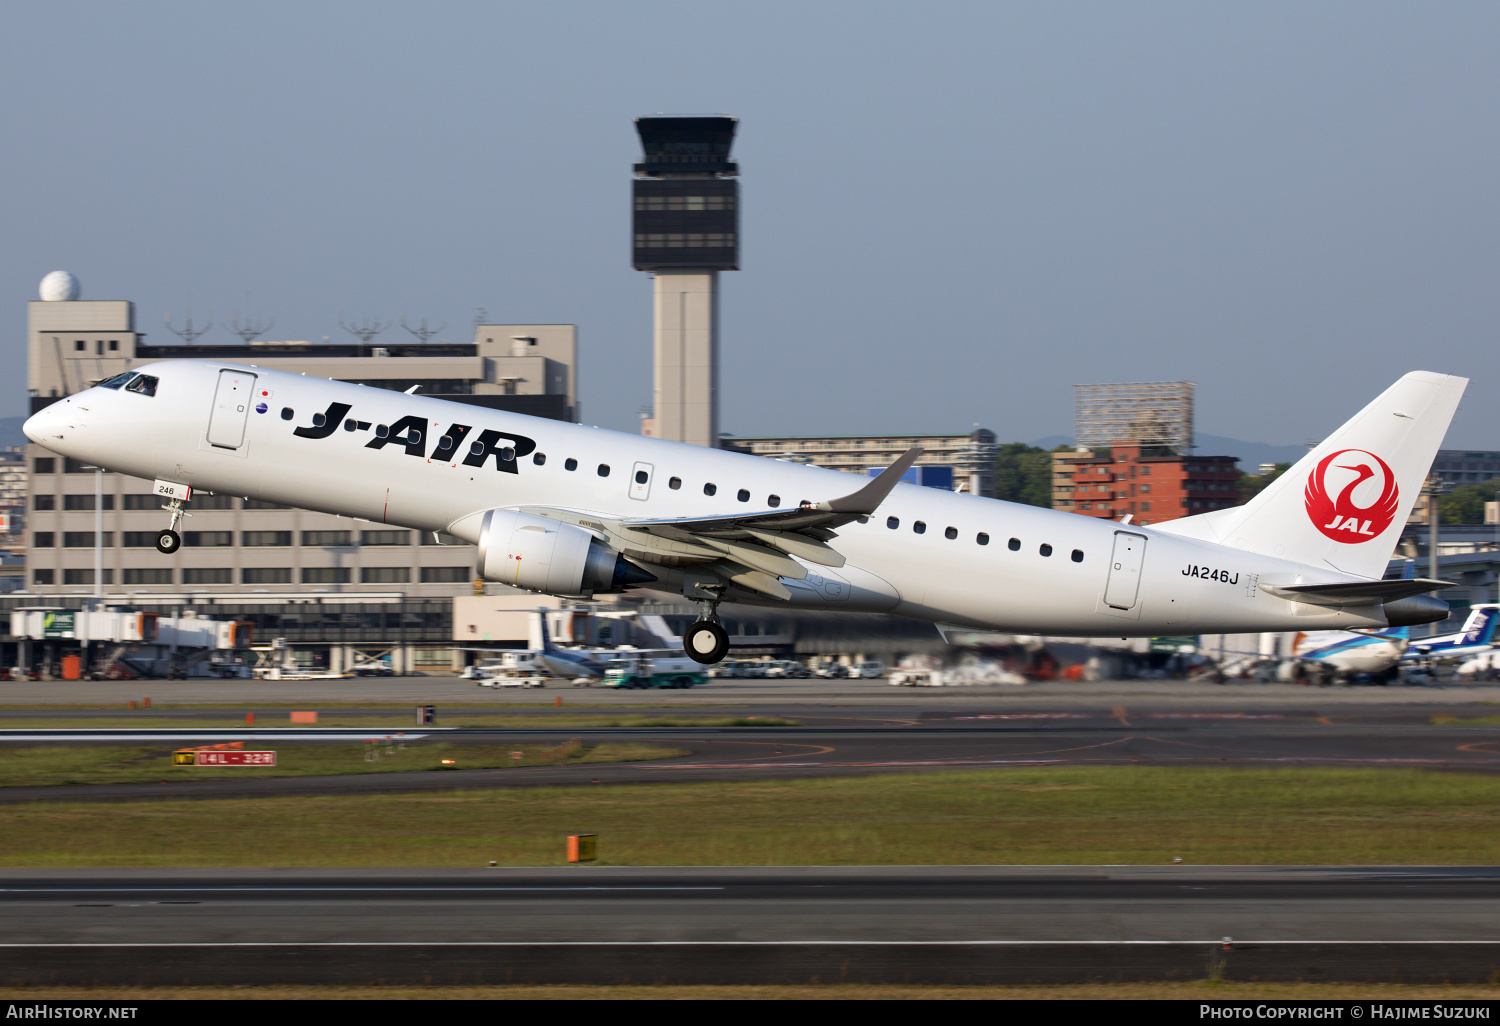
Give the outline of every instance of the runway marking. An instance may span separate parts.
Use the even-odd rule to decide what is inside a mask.
[[[1133,735],[1094,745],[1083,746],[1079,746],[1071,748],[1044,750],[1031,754],[1048,754],[1077,751],[1084,751],[1121,744],[1135,739]]]
[[[957,721],[964,720],[1008,720],[1077,718],[1092,719],[1097,718],[1092,714],[1060,713],[1010,713],[1006,714],[987,714],[949,717],[949,719]]]
[[[1285,719],[1284,714],[1214,713],[1162,713],[1158,714],[1148,714],[1150,718],[1157,719],[1231,719],[1235,720],[1248,719]]]
[[[738,763],[680,764],[654,764],[639,767],[649,769],[724,769],[747,768],[796,768],[825,767],[832,768],[969,765],[1042,765],[1062,763],[1067,760],[1017,759],[954,759],[950,760],[917,760],[866,762]]]
[[[1480,746],[1500,744],[1500,741],[1480,741],[1458,746],[1458,750],[1462,751],[1477,752],[1484,754],[1500,754]]]
[[[26,742],[49,741],[161,741],[180,742],[193,740],[300,741],[359,741],[392,737],[389,731],[381,731],[335,734],[318,733],[310,734],[287,730],[275,733],[218,733],[186,731],[172,734],[158,734],[142,732],[68,733],[58,734],[0,731],[0,741]],[[401,740],[419,740],[425,738],[427,734],[407,733],[401,736]]]
[[[727,886],[677,886],[579,885],[575,886],[441,885],[423,887],[411,886],[321,886],[291,884],[283,886],[124,887],[0,888],[0,893],[17,894],[68,893],[123,893],[268,892],[314,893],[328,891],[432,892],[437,891],[569,891],[724,891]]]
[[[1113,716],[1123,725],[1127,728],[1131,726],[1127,718],[1127,710],[1123,705],[1113,707],[1112,712]]]
[[[1247,750],[1229,748],[1221,746],[1216,746],[1202,745],[1168,739],[1146,736],[1145,739],[1159,743],[1189,747],[1206,751],[1239,752],[1243,752]]]
[[[830,719],[860,722],[899,723],[914,726],[921,726],[921,720],[889,717],[815,717],[808,717],[814,719]]]
[[[1110,946],[1161,946],[1206,945],[1218,948],[1223,944],[1222,936],[1198,940],[782,940],[757,941],[745,940],[721,941],[708,940],[580,941],[374,941],[340,942],[299,941],[283,942],[116,942],[26,943],[0,942],[0,949],[202,948],[368,947],[592,947],[605,946],[628,947],[665,946],[683,947],[740,946],[1051,946],[1071,945]],[[1269,940],[1247,938],[1231,942],[1233,947],[1252,945],[1489,945],[1500,945],[1500,940],[1457,939],[1453,940]]]
[[[798,747],[811,748],[817,750],[807,754],[815,755],[824,754],[836,751],[836,747],[786,742],[762,741],[737,741],[714,738],[707,742],[702,739],[674,739],[674,741],[686,740],[688,744],[697,741],[701,743],[735,744],[765,746],[772,745],[779,747]],[[789,758],[793,756],[789,754],[785,756],[764,756],[760,758]]]

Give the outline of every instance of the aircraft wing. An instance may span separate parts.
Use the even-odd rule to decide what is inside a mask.
[[[773,509],[716,516],[656,519],[640,518],[610,518],[542,507],[523,507],[523,511],[564,520],[597,532],[632,560],[674,568],[702,568],[740,586],[786,601],[791,595],[776,578],[805,579],[808,570],[794,558],[833,568],[843,567],[845,559],[829,542],[837,536],[836,528],[873,514],[924,450],[915,446],[861,488],[844,496],[787,509]]]

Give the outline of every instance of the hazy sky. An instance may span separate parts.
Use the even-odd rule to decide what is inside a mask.
[[[45,272],[64,267],[82,278],[85,299],[134,299],[140,328],[165,343],[162,314],[260,312],[277,318],[273,338],[346,340],[338,315],[426,318],[467,342],[476,307],[496,321],[578,323],[584,420],[631,431],[650,396],[650,279],[629,267],[629,186],[638,114],[722,111],[741,118],[743,270],[722,275],[723,426],[730,432],[956,431],[981,422],[1009,440],[1071,433],[1073,382],[1190,378],[1198,383],[1200,431],[1279,444],[1321,437],[1404,371],[1423,367],[1474,378],[1448,444],[1500,449],[1495,340],[1500,301],[1499,5],[1451,3],[1093,3],[567,2],[9,3],[0,18],[1,291],[11,310],[1,415],[23,411],[25,305]]]

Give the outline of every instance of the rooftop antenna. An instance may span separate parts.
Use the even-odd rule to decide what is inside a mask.
[[[426,343],[428,339],[442,331],[445,326],[445,322],[435,329],[428,329],[425,316],[421,322],[420,327],[414,328],[407,324],[404,313],[401,319],[401,326],[418,339],[422,343]]]
[[[167,329],[182,338],[186,344],[190,344],[213,327],[212,315],[210,313],[207,325],[200,329],[194,327],[191,308],[189,308],[184,328],[180,329],[173,327],[171,313],[167,312],[165,316],[165,322]]]
[[[362,343],[367,344],[391,326],[389,321],[382,322],[381,318],[377,317],[363,319],[347,325],[341,315],[339,323],[342,328],[359,339]]]
[[[262,323],[259,314],[249,315],[242,324],[238,313],[236,312],[233,317],[230,325],[226,330],[239,337],[247,344],[268,331],[274,326],[274,318],[268,322]]]
[[[486,308],[476,308],[476,313],[473,322],[475,329],[487,322],[487,313]]]

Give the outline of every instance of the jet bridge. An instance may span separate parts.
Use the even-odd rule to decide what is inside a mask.
[[[32,642],[50,643],[48,661],[53,650],[78,646],[85,654],[85,671],[109,679],[180,676],[207,677],[250,677],[242,656],[253,643],[253,625],[244,621],[223,621],[194,616],[166,617],[150,612],[108,608],[100,610],[24,609],[11,612],[11,635]],[[24,667],[32,661],[24,654],[20,660]]]

